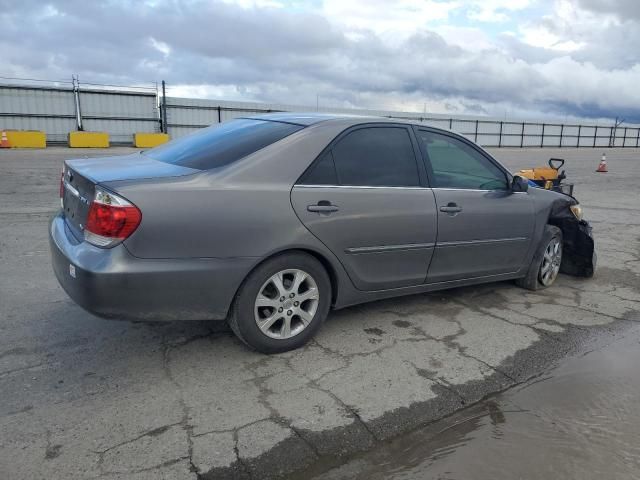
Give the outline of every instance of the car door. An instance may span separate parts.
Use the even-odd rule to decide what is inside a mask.
[[[427,277],[427,283],[431,283],[512,273],[522,268],[529,249],[534,227],[533,203],[528,193],[513,193],[509,187],[509,174],[495,161],[470,142],[457,137],[425,128],[416,128],[416,132],[438,208],[438,234],[434,254]]]
[[[352,128],[335,139],[316,160],[292,189],[291,200],[297,215],[307,228],[331,250],[342,263],[357,289],[369,291],[424,284],[436,238],[436,208],[433,193],[426,185],[426,174],[412,129],[403,125],[371,124]]]

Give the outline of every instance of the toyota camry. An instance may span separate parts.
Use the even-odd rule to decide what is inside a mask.
[[[417,123],[376,118],[310,114],[280,113],[238,119],[209,127],[156,148],[130,155],[65,161],[60,180],[61,209],[49,226],[54,275],[71,298],[88,311],[106,318],[156,320],[226,319],[239,338],[249,346],[267,354],[299,348],[318,331],[330,310],[379,299],[487,282],[514,280],[518,285],[533,290],[551,286],[559,272],[590,277],[596,264],[590,225],[582,218],[582,210],[573,196],[531,187],[525,179],[513,175],[484,150],[461,135]]]

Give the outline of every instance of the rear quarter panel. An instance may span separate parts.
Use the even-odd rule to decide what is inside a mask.
[[[294,183],[331,139],[346,127],[340,122],[319,123],[306,128],[225,168],[187,176],[133,181],[110,182],[106,186],[113,189],[139,207],[142,213],[142,220],[138,229],[123,243],[134,256],[142,258],[249,257],[264,257],[282,249],[306,247],[327,250],[299,221],[291,205],[290,192]]]
[[[309,240],[310,235],[292,211],[287,186],[261,185],[207,186],[207,179],[192,178],[179,180],[161,185],[155,184],[146,188],[137,187],[134,191],[120,190],[123,195],[139,207],[143,217],[140,227],[125,243],[126,248],[134,255],[141,258],[250,257],[262,257],[286,245],[305,243]]]

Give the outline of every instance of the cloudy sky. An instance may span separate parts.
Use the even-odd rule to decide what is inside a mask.
[[[513,118],[556,117],[624,118],[629,122],[640,122],[640,0],[213,0],[110,0],[0,0],[0,76],[67,80],[74,72],[83,81],[133,85],[166,79],[171,95],[296,104],[348,107],[488,115]]]

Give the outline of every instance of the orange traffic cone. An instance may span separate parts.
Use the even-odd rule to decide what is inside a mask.
[[[606,154],[603,153],[601,160],[596,170],[597,173],[606,173],[608,172],[606,158]]]
[[[0,144],[0,148],[10,148],[10,145],[7,136],[6,131],[3,130],[1,135]]]

